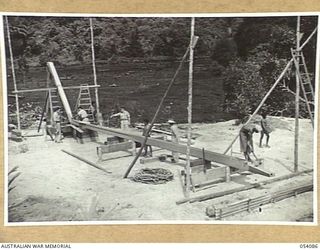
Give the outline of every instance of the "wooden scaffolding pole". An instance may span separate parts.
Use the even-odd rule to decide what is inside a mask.
[[[94,85],[97,86],[97,78],[95,60],[94,42],[93,25],[92,18],[89,18],[90,24],[91,43],[92,61],[93,72],[94,78]],[[96,108],[97,113],[96,118],[99,125],[102,125],[102,116],[100,112],[99,102],[98,89],[99,88],[95,88],[95,92]]]
[[[189,51],[190,49],[189,58],[189,70],[188,91],[188,108],[187,106],[188,114],[188,125],[187,136],[187,140],[186,171],[186,198],[188,198],[190,194],[190,184],[191,180],[190,179],[191,175],[190,164],[190,157],[191,137],[192,113],[192,96],[193,88],[192,90],[193,84],[193,58],[194,50],[193,46],[194,34],[195,19],[193,16],[191,19],[191,23],[190,46]]]
[[[8,41],[10,58],[11,63],[12,79],[13,77],[14,90],[16,93],[17,89],[17,85],[16,81],[14,65],[12,47],[11,42],[9,25],[8,18],[9,17],[5,16],[7,32]],[[16,109],[16,113],[18,130],[20,131],[21,129],[20,117],[19,106],[19,100],[18,93],[15,94]]]
[[[300,94],[299,67],[299,54],[301,53],[299,49],[300,47],[300,16],[298,16],[297,19],[297,24],[296,39],[297,59],[296,76],[296,87],[295,106],[295,127],[294,146],[294,172],[298,172],[298,164],[299,134],[299,100]]]

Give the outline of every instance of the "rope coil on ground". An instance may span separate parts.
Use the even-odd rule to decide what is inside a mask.
[[[133,176],[133,181],[138,182],[140,182],[148,184],[162,184],[167,182],[173,180],[173,174],[171,171],[161,168],[155,168],[151,169],[149,168],[145,168],[140,170]]]

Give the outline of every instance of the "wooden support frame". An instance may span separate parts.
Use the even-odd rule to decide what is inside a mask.
[[[209,169],[206,170],[206,172],[198,168],[191,168],[191,176],[193,187],[202,186],[208,183],[208,184],[219,180],[224,180],[226,181],[231,178],[227,175],[231,173],[227,171],[228,166],[219,166],[221,167],[216,167]]]
[[[108,144],[99,146],[95,149],[97,149],[98,160],[101,161],[103,161],[103,155],[109,153],[121,151],[130,151],[131,155],[133,155],[134,156],[136,152],[135,142],[133,141],[124,141],[126,142]]]
[[[200,159],[193,159],[195,160],[190,160],[190,165],[191,169],[193,167],[200,166],[198,165],[204,166],[201,168],[205,168],[207,169],[211,168],[211,161]]]

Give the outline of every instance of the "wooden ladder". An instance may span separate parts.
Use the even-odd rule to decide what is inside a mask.
[[[81,87],[79,93],[79,94],[76,105],[76,109],[80,106],[87,112],[89,121],[90,123],[94,123],[94,116],[92,112],[91,107],[92,101],[89,88],[88,89],[87,85],[81,85]]]
[[[55,108],[60,107],[61,109],[61,117],[64,117],[65,112],[64,111],[62,104],[60,100],[59,94],[57,89],[50,89],[48,93],[49,97],[48,95],[49,108],[52,115],[51,114],[51,118],[53,118],[53,115]],[[61,125],[62,127],[69,123],[69,122],[61,120]],[[53,122],[53,121],[54,120],[50,121]]]
[[[291,50],[294,61],[295,66],[298,73],[298,76],[303,95],[311,121],[312,121],[312,125],[313,127],[314,119],[314,112],[315,108],[314,97],[314,90],[311,82],[310,75],[307,68],[304,56],[303,55],[302,51],[298,51],[291,49],[293,50]]]

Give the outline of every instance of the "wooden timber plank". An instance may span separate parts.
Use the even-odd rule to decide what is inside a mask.
[[[108,153],[121,151],[125,151],[129,149],[132,149],[132,142],[128,141],[128,142],[117,143],[115,144],[103,145],[99,146],[101,153]]]
[[[72,124],[68,124],[65,126],[70,127],[76,130],[80,133],[82,133],[80,134],[84,133],[84,131],[76,126]]]
[[[204,163],[203,159],[193,159],[195,160],[191,160],[190,163],[190,167],[193,167],[201,165],[203,166],[203,161]],[[205,161],[205,164],[207,168],[209,168],[211,164],[210,161]]]
[[[54,87],[51,87],[47,88],[41,88],[31,89],[27,89],[21,90],[13,91],[11,92],[15,94],[18,93],[22,93],[35,92],[39,92],[52,90],[56,90],[58,88]],[[79,89],[83,87],[81,86],[67,86],[62,88],[65,90],[74,89]],[[84,87],[93,88],[97,88],[101,86],[99,85],[88,85]],[[25,98],[21,96],[20,96],[19,98]],[[12,96],[14,96],[13,94]]]
[[[166,160],[166,156],[162,155],[160,156],[153,157],[147,158],[140,158],[140,164],[143,164],[155,162],[164,161]]]
[[[170,135],[171,137],[172,133],[170,132],[158,129],[152,128],[151,132],[162,133],[160,134]],[[137,126],[136,127],[136,128],[141,129],[145,128],[144,127],[144,126],[139,125]]]
[[[308,183],[293,187],[287,187],[282,190],[273,192],[262,196],[258,196],[253,198],[249,198],[233,203],[221,206],[222,205],[210,205],[206,210],[206,214],[210,217],[215,217],[218,219],[245,211],[249,211],[263,205],[273,202],[282,200],[293,196],[299,194],[313,190],[313,183],[308,182]]]
[[[133,140],[137,142],[143,143],[144,137],[139,134],[119,129],[115,129],[91,124],[87,124],[73,119],[71,123],[81,125],[82,128],[93,130],[99,132],[101,132],[120,137],[125,139],[129,139]],[[242,171],[247,171],[249,168],[243,159],[238,158],[206,150],[205,151],[205,160],[212,161],[218,163],[236,168]],[[149,145],[169,150],[170,151],[174,151],[178,152],[182,154],[186,154],[187,148],[185,145],[180,144],[156,139],[152,138],[148,138],[147,143]],[[201,158],[203,157],[203,152],[201,148],[190,147],[190,155],[194,157]]]
[[[106,173],[110,174],[113,172],[107,171],[107,170],[92,162],[82,157],[70,152],[63,149],[61,151],[82,161]]]
[[[250,172],[258,174],[269,177],[273,177],[275,174],[271,172],[264,170],[264,169],[252,166],[249,166],[249,170]]]
[[[73,117],[71,109],[67,98],[63,88],[57,72],[53,63],[48,61],[47,66],[53,78],[53,80],[58,90],[59,96],[64,108],[64,110],[68,118],[68,121],[71,123]]]
[[[194,185],[196,186],[206,182],[215,180],[221,178],[226,177],[226,166],[220,166],[222,167],[218,167],[210,169],[207,170],[206,173],[202,172],[194,173],[192,173],[192,180]]]

